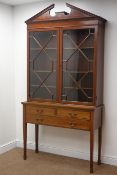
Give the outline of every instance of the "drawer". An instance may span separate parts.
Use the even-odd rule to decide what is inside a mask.
[[[46,125],[61,127],[68,128],[76,129],[89,130],[90,128],[90,121],[76,119],[72,120],[68,118],[64,117],[52,117],[44,116],[41,122],[41,124]]]
[[[57,116],[62,116],[66,118],[66,117],[75,120],[73,119],[86,120],[90,120],[90,112],[82,111],[78,110],[74,110],[68,109],[69,110],[65,109],[58,109],[57,114]]]
[[[69,118],[64,117],[48,116],[34,116],[30,118],[27,118],[27,122],[30,122],[36,124],[46,125],[60,127],[69,128],[76,129],[89,130],[90,128],[90,121],[84,120],[80,120],[76,118],[77,119],[72,120]]]
[[[26,108],[26,121],[29,122],[33,122],[33,124],[36,120],[40,120],[43,116],[55,116],[56,112],[56,109],[52,108],[48,108],[44,107],[36,106],[27,105]]]
[[[64,127],[69,128],[68,122],[65,118],[61,117],[47,116],[43,116],[42,123],[44,125],[54,126],[59,127]]]
[[[90,130],[90,121],[86,120],[83,120],[76,119],[72,120],[69,120],[68,122],[69,128],[77,129],[86,130]]]

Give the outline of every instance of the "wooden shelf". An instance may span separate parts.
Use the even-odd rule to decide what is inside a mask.
[[[51,71],[47,70],[34,70],[30,72],[41,73],[52,73],[57,71],[55,70],[51,70],[53,71],[49,70]]]
[[[64,87],[64,89],[79,89],[81,88],[73,87]],[[46,87],[51,88],[56,88],[56,86],[48,85],[47,84]],[[80,89],[87,90],[93,90],[93,88],[84,88],[86,87]],[[40,85],[31,85],[31,87],[38,87]],[[45,87],[46,86],[41,86],[41,87]]]
[[[63,72],[70,73],[83,74],[89,73],[93,73],[93,71],[77,71],[79,72],[75,71],[69,71],[63,70]]]
[[[79,47],[79,49],[82,49],[80,50],[85,49],[94,49],[94,47]],[[65,50],[78,50],[78,48],[62,48]]]
[[[43,48],[30,48],[30,50],[43,50]],[[44,48],[44,50],[57,50],[57,48]]]
[[[94,49],[94,47],[79,47],[79,49]],[[76,48],[62,48],[65,50],[79,50]],[[58,48],[43,48],[46,50],[56,50]],[[32,50],[44,50],[41,48],[29,48]]]
[[[46,85],[47,88],[56,88],[56,86]],[[40,85],[31,85],[31,87],[38,87]],[[41,86],[39,87],[44,87],[45,89],[45,86]]]
[[[64,89],[78,89],[89,90],[93,90],[93,88],[83,88],[71,87],[64,87]]]

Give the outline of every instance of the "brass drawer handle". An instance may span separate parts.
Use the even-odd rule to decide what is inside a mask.
[[[87,121],[91,119],[86,117],[85,117],[81,117],[83,118],[80,118],[80,120],[87,120]]]
[[[69,123],[71,127],[75,127],[75,123],[69,122],[71,123]]]
[[[43,122],[44,119],[40,118],[36,118],[36,121],[39,122]]]
[[[67,114],[71,117],[76,117],[78,115],[73,113],[69,113]]]
[[[43,112],[42,108],[41,110],[37,109],[36,111],[41,114],[42,112],[43,114]]]

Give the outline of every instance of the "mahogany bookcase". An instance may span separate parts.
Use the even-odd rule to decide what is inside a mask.
[[[71,13],[63,12],[56,13],[54,17],[50,15],[50,11],[54,8],[54,4],[53,4],[26,21],[27,27],[27,41],[28,45],[27,50],[28,55],[27,58],[27,101],[22,103],[23,105],[23,121],[24,155],[24,159],[26,159],[27,131],[27,123],[35,124],[35,138],[36,152],[38,152],[38,125],[44,125],[68,128],[89,131],[90,135],[90,172],[93,173],[93,160],[94,138],[94,130],[98,129],[98,164],[102,163],[101,162],[102,116],[103,104],[103,71],[104,29],[106,20],[98,16],[71,5],[67,3],[66,5],[71,9]]]

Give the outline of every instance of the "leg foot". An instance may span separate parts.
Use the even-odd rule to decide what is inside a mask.
[[[35,153],[36,153],[40,152],[38,150],[38,124],[35,124]]]
[[[94,142],[94,133],[93,129],[91,129],[90,134],[90,173],[93,173],[93,156]]]
[[[102,164],[101,163],[101,144],[102,140],[101,142],[102,138],[102,130],[101,126],[98,130],[98,165]]]
[[[23,157],[25,161],[27,158],[27,123],[24,123],[23,126],[23,132],[24,146],[24,152]]]

